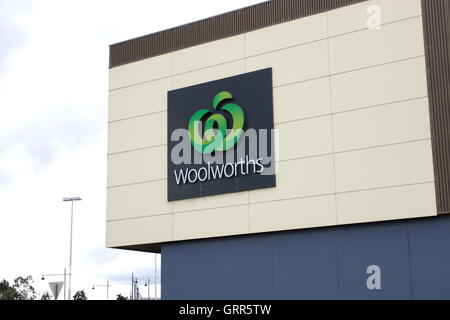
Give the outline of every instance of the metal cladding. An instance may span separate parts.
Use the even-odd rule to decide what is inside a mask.
[[[308,16],[362,2],[368,0],[273,0],[174,28],[115,44],[110,46],[110,69],[115,67],[198,45]],[[429,104],[430,113],[437,210],[438,214],[450,214],[450,0],[422,0],[422,9],[424,32]]]
[[[422,8],[424,24],[425,50],[427,69],[428,91],[430,108],[431,128],[436,191],[437,211],[440,214],[450,214],[450,0],[422,0]]]
[[[175,51],[244,33],[281,23],[324,12],[349,5],[358,3],[366,0],[273,0],[195,22],[141,37],[111,45],[110,50],[110,68]]]

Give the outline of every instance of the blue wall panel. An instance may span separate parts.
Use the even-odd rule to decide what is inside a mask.
[[[450,223],[450,217],[442,216],[425,219],[420,219],[283,232],[244,236],[199,240],[165,244],[162,248],[162,299],[412,299],[450,299]],[[381,290],[368,290],[367,279],[370,275],[365,272],[370,265],[378,265],[381,269]]]
[[[170,299],[190,299],[188,298],[202,299],[215,298],[211,296],[212,292],[212,287],[216,281],[215,274],[215,267],[212,254],[213,255],[215,248],[214,243],[209,242],[187,242],[182,245],[175,245],[165,246],[162,251],[162,263],[164,266],[161,273],[163,282],[168,284],[168,292],[170,295]]]
[[[450,299],[450,219],[444,219],[440,218],[438,221],[425,219],[418,223],[411,223],[408,228],[410,241],[411,261],[413,292],[414,299]]]
[[[288,232],[273,235],[273,276],[274,294],[271,298],[278,299],[336,299],[338,296],[338,277],[336,243],[336,234],[334,231],[325,229],[319,229],[315,230],[306,230],[303,232]]]
[[[408,245],[405,223],[382,223],[378,224],[357,225],[344,228],[339,228],[338,235],[339,274],[340,286],[340,297],[344,299],[411,299],[411,288]],[[369,290],[367,287],[367,268],[372,265],[381,267],[381,290]]]
[[[216,249],[213,254],[214,258],[216,276],[215,277],[215,293],[214,297],[220,299],[245,299],[251,296],[257,299],[272,299],[271,282],[272,275],[270,237],[265,237],[257,236],[255,237],[247,237],[242,239],[234,238],[225,239],[216,243]]]

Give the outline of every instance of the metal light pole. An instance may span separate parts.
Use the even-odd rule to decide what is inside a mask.
[[[66,268],[64,268],[64,300],[66,300],[66,294],[67,290],[66,285]]]
[[[150,293],[150,279],[149,277],[145,283],[145,286],[149,287],[147,288],[148,290],[148,300],[151,300]]]
[[[158,254],[154,253],[155,266],[154,283],[154,291],[155,295],[154,296],[155,300],[157,300],[157,255]]]
[[[66,268],[64,268],[64,273],[62,274],[43,274],[41,278],[41,280],[45,280],[45,277],[62,276],[64,276],[64,300],[66,300],[66,277],[67,273],[66,272]]]
[[[131,300],[134,300],[134,273],[132,273],[131,280],[131,296],[130,294]]]
[[[109,288],[111,285],[109,284],[109,280],[107,280],[107,284],[105,285],[98,285],[94,284],[92,288],[93,291],[95,288],[96,287],[106,287],[107,289],[107,300],[109,300]]]
[[[69,268],[69,279],[68,296],[68,300],[71,300],[71,290],[72,270],[72,245],[73,225],[73,202],[83,200],[79,197],[71,197],[69,198],[63,198],[64,203],[65,202],[71,202],[71,220],[70,239],[70,249]]]

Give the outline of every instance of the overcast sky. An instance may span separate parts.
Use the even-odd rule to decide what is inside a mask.
[[[12,280],[18,276],[33,275],[37,290],[42,293],[49,290],[47,281],[61,281],[62,277],[49,278],[45,281],[40,280],[42,273],[62,273],[69,259],[70,204],[61,202],[63,197],[81,196],[83,201],[75,203],[72,293],[83,288],[90,299],[106,299],[106,288],[102,287],[92,290],[92,284],[105,284],[107,279],[111,281],[110,299],[118,293],[129,295],[129,280],[132,272],[142,279],[154,276],[154,254],[105,249],[107,121],[108,75],[108,45],[264,1],[246,0],[213,1],[209,0],[165,0],[0,0],[0,266],[0,279]],[[143,297],[148,294],[141,280]]]

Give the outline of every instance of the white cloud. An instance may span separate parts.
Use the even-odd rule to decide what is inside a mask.
[[[69,248],[70,205],[61,201],[66,196],[81,196],[83,201],[75,203],[73,267],[73,292],[84,288],[89,297],[103,299],[106,295],[106,288],[91,290],[92,284],[101,284],[111,279],[110,299],[118,293],[128,294],[131,273],[135,272],[141,280],[154,275],[154,256],[150,254],[104,249],[106,202],[106,155],[108,64],[108,45],[117,42],[193,21],[259,2],[254,0],[233,0],[222,2],[203,0],[192,1],[104,0],[55,0],[27,1],[13,7],[10,0],[0,0],[0,37],[10,40],[0,51],[0,58],[7,67],[0,70],[0,175],[0,278],[12,279],[20,275],[32,274],[41,293],[48,290],[47,281],[40,281],[41,273],[60,273],[68,266]],[[21,36],[17,43],[4,36],[5,30],[13,30]],[[2,19],[7,11],[8,19]],[[57,277],[47,280],[61,280]]]

